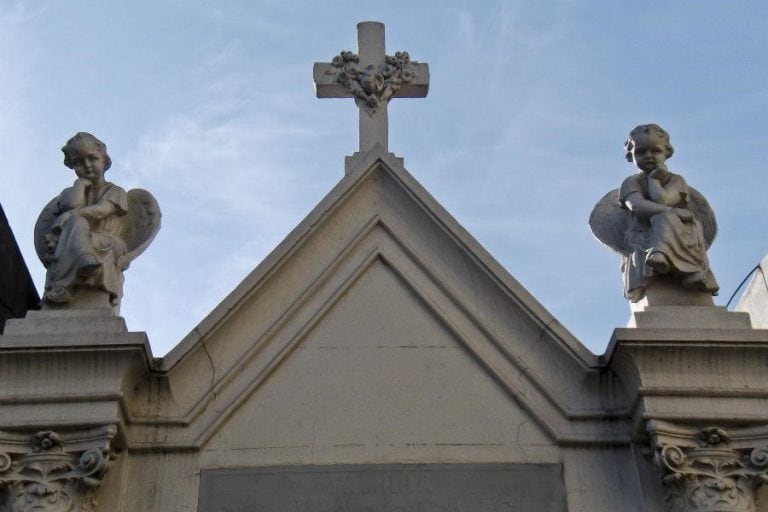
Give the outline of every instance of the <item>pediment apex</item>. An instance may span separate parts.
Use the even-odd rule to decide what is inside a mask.
[[[466,255],[467,261],[472,260],[508,296],[524,310],[533,322],[537,323],[585,368],[599,366],[598,358],[590,352],[566,329],[459,224],[403,166],[403,159],[396,156],[377,144],[368,151],[348,157],[348,171],[346,175],[260,264],[174,348],[162,360],[161,368],[168,371],[186,356],[195,346],[199,345],[234,314],[267,281],[276,274],[277,269],[291,260],[302,257],[304,242],[323,230],[332,229],[327,220],[337,212],[359,199],[358,194],[364,194],[365,184],[372,173],[384,172],[396,186],[385,193],[397,193],[401,200],[410,201],[414,206],[413,211],[424,212],[436,231],[444,233]],[[381,218],[378,211],[367,211],[364,215]],[[337,249],[339,253],[345,249],[341,243]],[[364,208],[378,208],[373,205]]]
[[[379,161],[391,170],[400,169],[404,170],[404,159],[399,157],[387,151],[384,147],[377,143],[370,150],[363,152],[357,152],[352,155],[345,158],[345,174],[353,179],[358,176],[366,172]]]

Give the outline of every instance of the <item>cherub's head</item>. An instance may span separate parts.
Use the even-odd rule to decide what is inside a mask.
[[[674,150],[670,142],[669,134],[659,126],[655,124],[647,124],[638,126],[631,131],[625,143],[626,159],[630,162],[634,163],[639,170],[646,172],[650,172],[663,163],[674,154]]]
[[[107,149],[105,144],[90,133],[83,132],[79,132],[71,138],[70,138],[62,149],[64,156],[64,165],[72,169],[76,169],[76,163],[78,158],[90,153],[100,154],[103,161],[103,171],[108,170],[112,165],[111,159],[107,153]]]

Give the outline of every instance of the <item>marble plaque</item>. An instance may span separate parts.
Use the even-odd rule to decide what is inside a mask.
[[[202,470],[198,512],[523,512],[532,511],[567,512],[561,464],[451,464],[389,465],[334,465]]]

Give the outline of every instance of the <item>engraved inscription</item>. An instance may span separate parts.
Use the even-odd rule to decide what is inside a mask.
[[[533,510],[546,510],[550,512],[566,512],[566,504],[561,465],[551,464],[428,464],[424,465],[350,465],[203,470],[201,478],[199,512],[481,512],[521,512]]]

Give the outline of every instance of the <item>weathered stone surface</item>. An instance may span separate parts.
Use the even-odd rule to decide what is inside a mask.
[[[119,438],[124,438],[123,425],[132,383],[145,376],[154,365],[146,334],[141,332],[126,332],[123,319],[111,315],[109,311],[70,310],[29,312],[28,318],[13,320],[0,338],[0,428],[10,431],[47,430],[59,431],[115,425],[120,429]]]
[[[768,380],[765,376],[765,369],[768,365],[768,331],[745,328],[640,328],[616,328],[606,355],[607,362],[634,393],[632,415],[637,435],[645,436],[646,420],[651,419],[672,422],[686,422],[703,427],[723,421],[745,425],[768,424],[768,411],[763,407],[768,397]]]
[[[363,510],[371,512],[387,512],[403,510],[417,510],[421,512],[435,512],[449,510],[457,512],[524,512],[531,511],[566,512],[567,506],[561,465],[551,464],[443,464],[389,465],[326,466],[226,469],[203,470],[201,477],[199,512],[218,512],[230,510],[286,511],[321,512],[331,510]]]
[[[759,503],[762,485],[768,464],[766,449],[768,419],[765,404],[768,399],[768,331],[753,329],[734,318],[745,313],[690,314],[686,309],[712,310],[716,308],[702,306],[659,306],[635,315],[640,325],[645,320],[657,326],[616,329],[606,356],[608,363],[634,393],[632,412],[640,483],[647,510],[666,510],[672,512],[753,512],[765,510]],[[720,437],[712,437],[706,432],[728,432]],[[684,324],[697,325],[697,328],[683,328]]]

